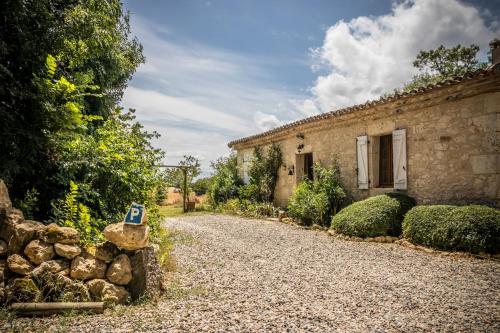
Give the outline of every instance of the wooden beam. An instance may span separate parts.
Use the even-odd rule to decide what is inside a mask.
[[[24,316],[31,316],[35,315],[42,316],[61,313],[74,311],[77,312],[87,312],[97,314],[102,314],[104,310],[104,302],[50,302],[48,303],[15,303],[11,304],[10,309],[19,315]]]

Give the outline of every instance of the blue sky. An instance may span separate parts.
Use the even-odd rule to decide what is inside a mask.
[[[300,118],[363,102],[406,83],[415,74],[411,63],[418,50],[437,46],[476,43],[486,52],[489,40],[500,35],[500,0],[480,1],[435,0],[395,1],[378,0],[322,1],[265,1],[197,0],[175,1],[125,0],[125,8],[130,11],[132,32],[143,45],[147,63],[140,66],[125,93],[122,106],[136,108],[138,118],[148,130],[155,130],[163,136],[154,144],[167,152],[166,163],[177,163],[185,153],[199,157],[206,175],[210,161],[229,153],[227,143],[234,139],[263,131]]]

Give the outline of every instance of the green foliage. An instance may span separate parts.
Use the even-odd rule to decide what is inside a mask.
[[[347,196],[342,184],[340,168],[337,160],[335,158],[331,167],[327,168],[318,163],[314,164],[315,179],[312,181],[304,180],[297,186],[289,200],[288,205],[288,209],[290,216],[296,219],[301,223],[306,225],[317,224],[327,226],[331,216],[335,215],[344,202]]]
[[[354,203],[344,208],[332,218],[331,228],[337,232],[343,234],[350,236],[365,237],[372,237],[390,235],[393,227],[397,220],[401,206],[397,200],[386,195],[379,195],[360,201]]]
[[[179,162],[179,165],[186,166],[192,166],[186,170],[187,188],[188,195],[192,190],[193,182],[196,177],[200,175],[201,171],[200,161],[196,157],[189,155],[185,155],[183,160]],[[165,171],[165,175],[164,177],[167,185],[173,187],[179,188],[183,194],[184,188],[184,175],[183,171],[179,168],[171,168]]]
[[[38,202],[39,192],[34,188],[32,188],[27,191],[23,200],[19,200],[14,203],[14,206],[21,210],[23,214],[26,219],[34,219],[34,216],[38,209]]]
[[[241,200],[234,198],[230,199],[226,200],[228,201],[223,202],[218,206],[218,210],[223,211],[221,212],[237,215],[242,211],[240,201]]]
[[[238,197],[240,200],[244,200],[251,201],[255,202],[257,200],[254,198],[258,198],[261,194],[260,189],[258,185],[254,183],[251,183],[240,186],[238,189]]]
[[[234,199],[230,199],[225,202],[220,204],[217,209],[219,211],[228,214],[254,218],[258,218],[273,217],[277,216],[277,210],[272,203],[258,203],[252,202],[248,200]]]
[[[116,107],[131,76],[139,64],[144,61],[141,47],[136,39],[130,38],[129,20],[119,0],[102,1],[96,0],[66,0],[10,1],[2,2],[0,13],[0,101],[0,150],[2,154],[0,165],[0,178],[4,179],[11,190],[13,200],[22,200],[28,190],[34,187],[39,192],[37,209],[33,210],[37,219],[48,219],[51,214],[51,202],[65,197],[70,180],[79,184],[80,197],[91,210],[90,214],[104,218],[111,217],[102,206],[117,206],[106,201],[111,197],[103,192],[104,184],[92,189],[86,178],[87,164],[98,163],[95,158],[82,164],[81,168],[76,168],[77,160],[68,159],[68,156],[79,155],[79,142],[88,143],[103,124],[116,119]],[[103,173],[89,177],[104,179]],[[110,185],[109,192],[116,190]]]
[[[295,188],[293,193],[288,202],[288,213],[292,218],[297,219],[300,224],[308,225],[317,224],[324,225],[324,220],[329,204],[327,195],[324,191],[316,192],[314,184],[307,179],[303,181]]]
[[[156,188],[162,185],[162,179],[160,171],[157,166],[164,155],[161,151],[152,147],[151,140],[159,135],[155,133],[149,133],[142,130],[142,126],[134,120],[133,109],[124,114],[121,109],[116,109],[113,114],[90,134],[76,135],[62,145],[60,159],[61,163],[60,174],[65,179],[72,179],[79,184],[79,194],[83,203],[91,209],[94,218],[104,220],[108,223],[114,223],[122,220],[125,213],[133,201],[146,205],[149,222],[153,236],[158,229],[159,217],[156,206]]]
[[[237,158],[235,154],[232,154],[228,157],[222,157],[211,163],[211,166],[214,171],[212,176],[208,193],[210,203],[214,208],[223,203],[233,198],[236,198],[238,194],[238,187],[242,185],[243,183],[238,173]]]
[[[80,241],[82,245],[86,245],[99,242],[103,240],[101,232],[105,225],[105,224],[102,220],[94,219],[90,216],[89,208],[80,202],[78,185],[71,181],[70,182],[70,189],[65,198],[53,203],[54,219],[56,222],[62,226],[74,228],[80,232]]]
[[[274,198],[274,193],[278,178],[279,169],[283,163],[282,151],[279,145],[273,143],[269,147],[266,155],[261,147],[255,147],[253,157],[248,171],[250,187],[243,192],[246,198],[255,202],[273,202]]]
[[[195,194],[199,196],[203,195],[207,193],[210,187],[210,183],[211,179],[208,177],[203,177],[205,178],[200,178],[195,181],[192,185],[192,189],[195,193]]]
[[[433,206],[419,206],[415,207],[408,212],[403,222],[403,235],[413,243],[445,250],[460,251],[466,251],[474,253],[484,252],[493,253],[500,253],[500,210],[484,206],[477,205],[463,206],[435,205]]]
[[[420,71],[401,91],[408,91],[422,87],[459,76],[463,75],[468,72],[485,67],[487,63],[480,63],[477,58],[477,54],[479,51],[479,47],[473,44],[468,47],[460,45],[450,48],[446,48],[442,45],[433,50],[424,50],[420,51],[412,65]]]
[[[394,236],[399,236],[402,232],[402,222],[407,212],[415,206],[416,206],[416,200],[413,198],[404,194],[400,193],[392,192],[394,193],[387,193],[386,195],[398,201],[400,205],[397,216],[391,228],[390,234]]]
[[[337,159],[334,158],[331,168],[324,167],[319,163],[315,163],[314,168],[315,178],[313,182],[314,192],[319,193],[323,193],[326,195],[328,202],[327,209],[327,213],[330,217],[336,214],[344,202],[347,196],[347,194],[342,184],[340,167]]]

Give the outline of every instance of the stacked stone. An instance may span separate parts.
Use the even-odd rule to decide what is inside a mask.
[[[104,231],[106,242],[97,246],[83,248],[79,245],[80,237],[78,231],[72,228],[58,226],[54,223],[47,225],[37,221],[25,220],[21,211],[12,206],[5,184],[0,179],[0,298],[3,304],[13,302],[67,301],[102,301],[108,304],[123,304],[132,299],[157,296],[161,289],[163,276],[153,246],[148,245],[148,225],[131,226],[120,223],[111,224]]]

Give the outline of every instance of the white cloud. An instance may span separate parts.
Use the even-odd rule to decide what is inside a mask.
[[[129,107],[140,110],[140,116],[142,120],[154,122],[168,121],[187,122],[195,122],[203,127],[239,133],[243,133],[247,132],[250,124],[242,119],[233,115],[225,113],[191,101],[187,98],[183,98],[171,96],[154,91],[137,88],[133,87],[129,87],[122,103]]]
[[[277,127],[281,125],[282,123],[275,115],[264,113],[259,111],[255,113],[254,119],[258,126],[260,130],[264,131],[272,129]]]
[[[132,16],[132,31],[143,44],[146,63],[140,67],[124,96],[122,106],[136,108],[138,120],[149,130],[154,130],[163,135],[155,145],[167,151],[166,163],[175,164],[186,154],[200,157],[205,172],[209,171],[209,162],[229,152],[226,142],[278,126],[285,122],[365,101],[400,86],[414,76],[412,61],[420,49],[434,48],[441,44],[448,46],[476,43],[485,51],[489,41],[500,32],[499,20],[456,0],[397,1],[389,14],[376,17],[358,17],[347,22],[341,21],[327,29],[323,45],[314,51],[315,61],[312,67],[319,75],[310,91],[310,97],[292,94],[272,77],[272,67],[285,62],[289,65],[304,66],[300,59],[285,59],[272,56],[262,57],[248,56],[182,39],[169,27],[154,25],[138,16]],[[489,16],[489,27],[482,17]]]
[[[484,50],[488,50],[488,42],[498,35],[498,25],[494,22],[488,27],[477,8],[465,4],[456,0],[408,0],[394,3],[390,14],[376,17],[367,17],[363,16],[353,19],[348,22],[340,21],[327,30],[323,46],[313,51],[316,61],[312,69],[317,71],[326,69],[328,73],[318,77],[312,89],[313,100],[323,112],[359,103],[376,98],[385,92],[389,92],[410,80],[415,73],[412,62],[419,50],[434,48],[442,44],[449,47],[461,43],[462,45],[477,44]]]
[[[163,136],[154,144],[167,152],[166,163],[175,164],[186,154],[200,157],[205,174],[209,169],[210,161],[229,153],[228,142],[281,124],[280,119],[294,119],[303,115],[295,104],[287,101],[301,99],[305,97],[291,94],[274,82],[267,68],[274,61],[281,61],[269,57],[261,58],[251,57],[178,38],[173,30],[163,26],[154,25],[135,15],[132,19],[132,31],[139,39],[144,48],[146,63],[140,66],[122,100],[121,106],[135,108],[138,120],[150,131],[155,130]],[[256,113],[255,110],[262,110],[266,113]]]

